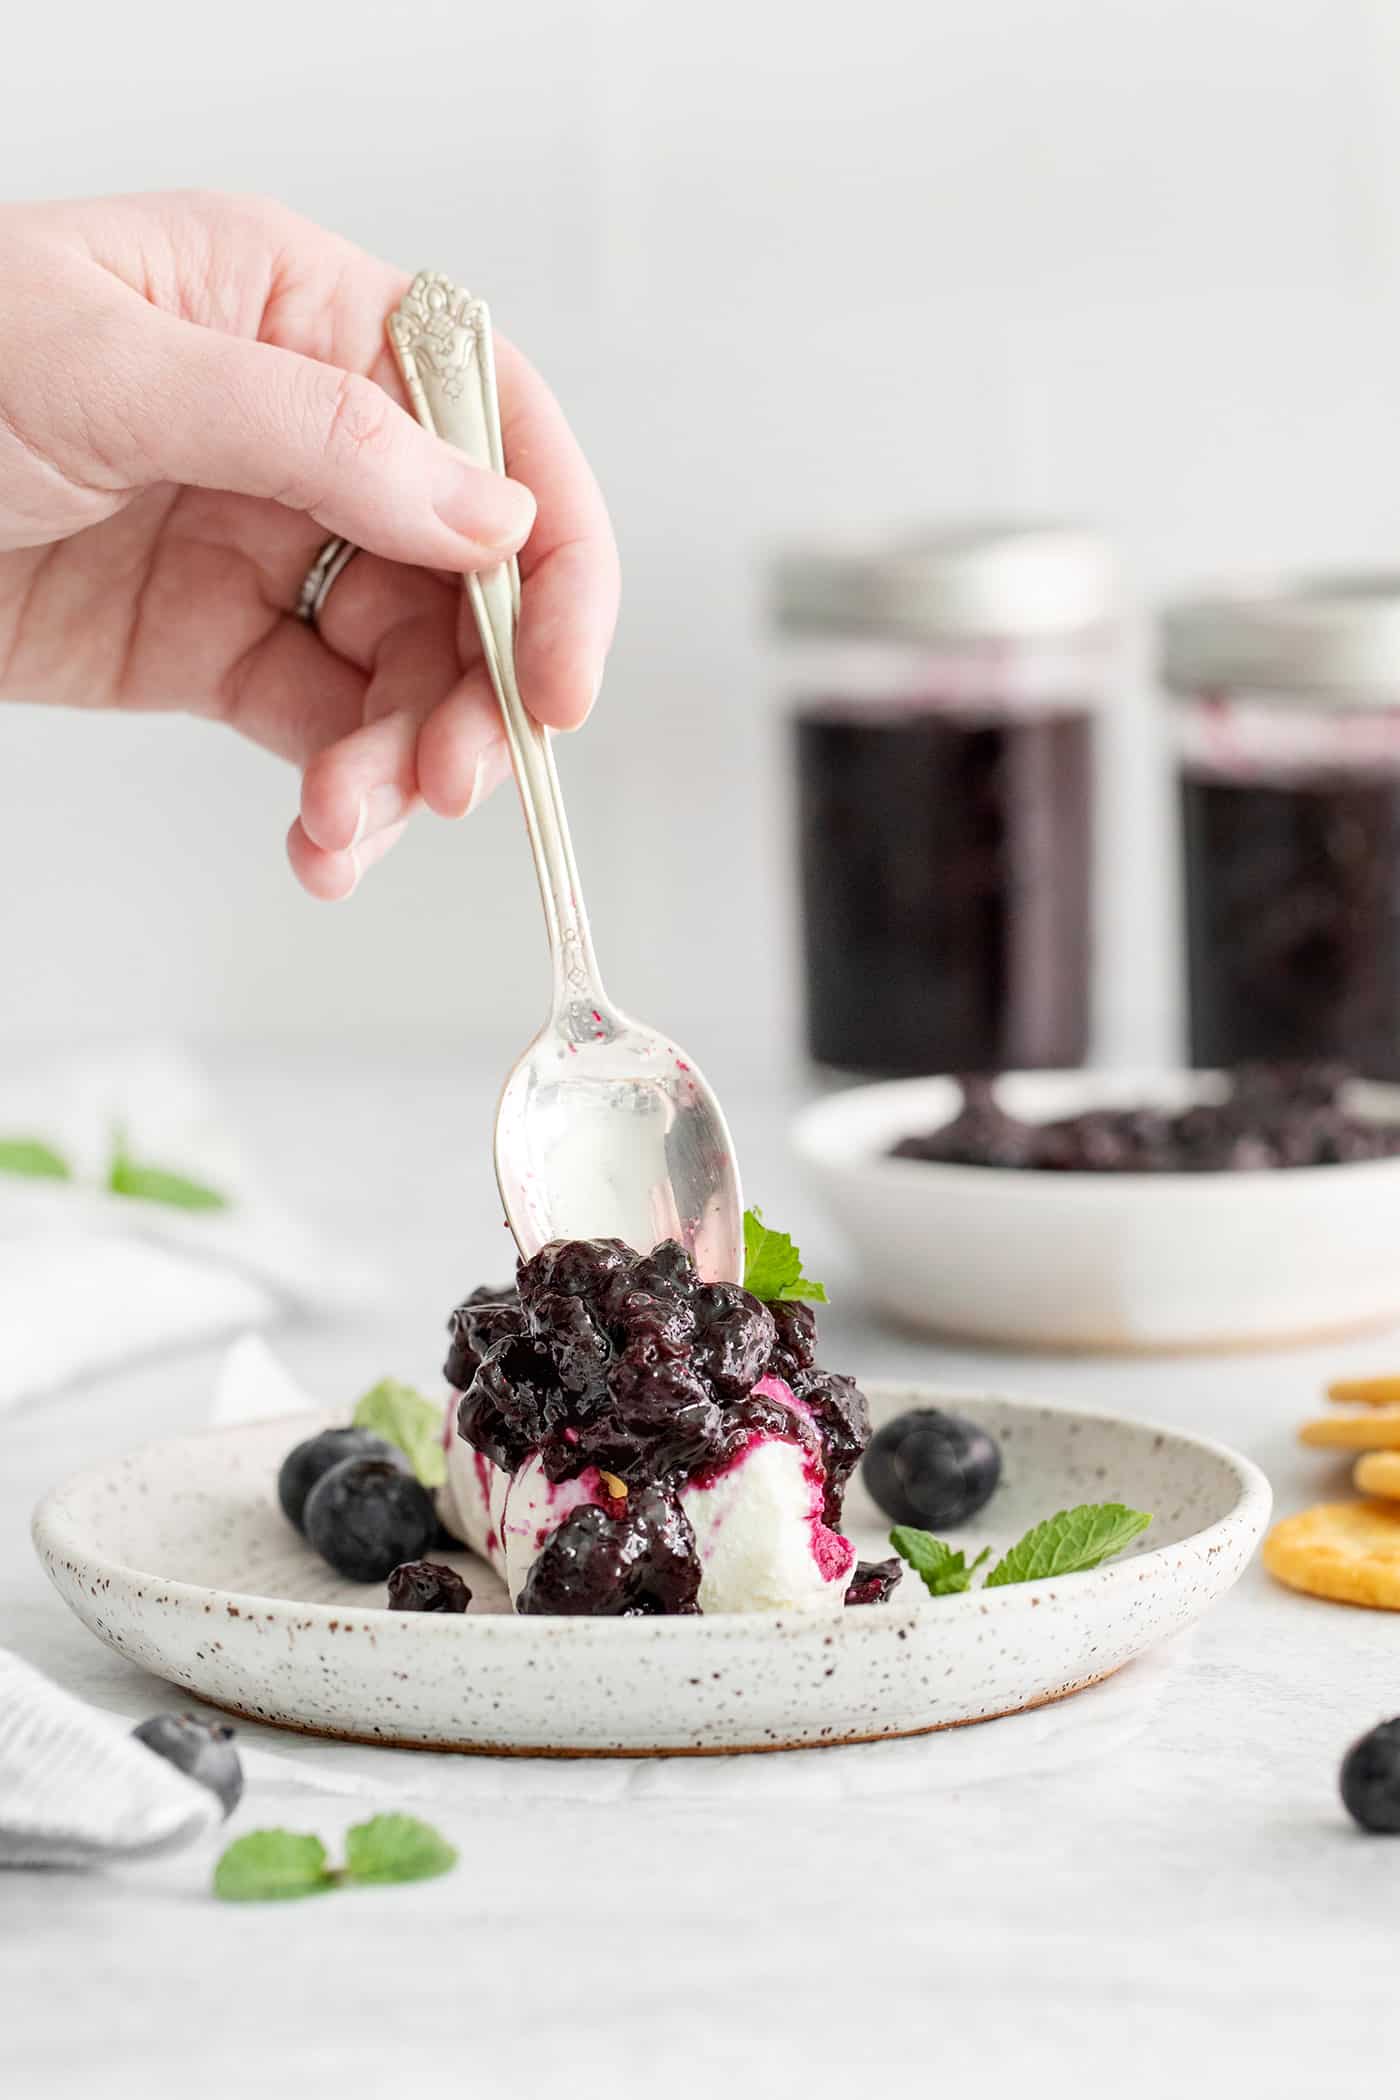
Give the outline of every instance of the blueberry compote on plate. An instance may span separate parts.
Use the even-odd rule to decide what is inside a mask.
[[[472,1542],[506,1575],[517,1612],[643,1617],[816,1600],[842,1604],[854,1565],[854,1551],[839,1532],[845,1488],[869,1435],[867,1404],[853,1381],[817,1366],[814,1312],[803,1302],[766,1303],[736,1283],[703,1283],[680,1245],[668,1241],[642,1257],[617,1240],[555,1242],[519,1266],[516,1286],[475,1290],[452,1314],[446,1376],[460,1397],[449,1447],[449,1485],[457,1484],[453,1513]]]

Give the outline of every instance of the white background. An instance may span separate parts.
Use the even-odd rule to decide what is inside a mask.
[[[1391,0],[864,0],[856,7],[769,0],[523,0],[202,7],[78,3],[16,10],[6,29],[0,191],[18,197],[195,183],[269,191],[409,266],[439,266],[479,288],[556,384],[597,464],[616,513],[627,575],[623,628],[598,716],[561,754],[604,965],[622,1003],[677,1030],[717,1076],[745,1056],[780,1062],[796,1043],[783,751],[772,671],[760,653],[760,552],[794,530],[1022,511],[1086,515],[1114,534],[1139,604],[1199,576],[1278,563],[1386,560],[1397,538],[1392,399],[1400,366],[1400,13]],[[0,720],[0,1041],[152,1030],[261,1035],[388,1032],[521,1043],[539,1019],[546,979],[533,888],[510,796],[463,828],[425,820],[347,908],[316,906],[298,894],[281,858],[295,782],[270,759],[185,720],[103,722],[11,707]],[[1112,768],[1100,1044],[1112,1056],[1152,1050],[1168,1038],[1175,997],[1166,803],[1139,628]]]

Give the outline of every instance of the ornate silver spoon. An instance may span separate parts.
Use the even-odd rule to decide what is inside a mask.
[[[495,1170],[506,1217],[522,1253],[529,1255],[554,1238],[615,1236],[644,1252],[668,1237],[684,1243],[705,1278],[739,1280],[743,1272],[743,1204],[733,1147],[720,1104],[693,1061],[665,1035],[624,1015],[605,994],[594,952],[549,737],[525,708],[516,681],[514,644],[520,601],[519,566],[514,561],[466,579],[486,662],[501,709],[539,883],[553,968],[550,1016],[505,1081],[494,1130]],[[422,272],[388,322],[389,334],[415,412],[425,426],[484,466],[506,471],[487,306],[439,274]]]

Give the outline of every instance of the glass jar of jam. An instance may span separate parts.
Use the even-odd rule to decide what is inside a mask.
[[[786,649],[796,775],[798,854],[809,1051],[818,1062],[862,1073],[897,1074],[1079,1065],[1089,1049],[1096,709],[1106,681],[1113,582],[1108,552],[1095,536],[1070,526],[972,529],[864,551],[807,550],[787,556],[776,567],[776,613]]]
[[[1368,1077],[1400,1080],[1400,581],[1397,577],[1324,578],[1262,591],[1188,601],[1168,609],[1164,629],[1165,680],[1177,698],[1183,826],[1190,1054],[1194,1065],[1214,1067],[1249,1061],[1335,1060]]]

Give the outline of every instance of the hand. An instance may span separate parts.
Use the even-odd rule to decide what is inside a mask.
[[[596,693],[617,610],[617,560],[601,495],[555,401],[521,354],[496,339],[509,481],[476,467],[420,427],[405,407],[384,329],[408,276],[271,202],[192,194],[0,209],[0,697],[129,709],[186,710],[224,722],[302,768],[301,805],[286,842],[295,874],[315,897],[341,898],[397,838],[418,801],[446,817],[461,816],[508,771],[499,717],[459,578],[520,548],[524,582],[518,657],[523,697],[541,723],[567,729],[584,719]],[[333,588],[316,631],[292,615],[303,575],[332,533],[363,547]]]

